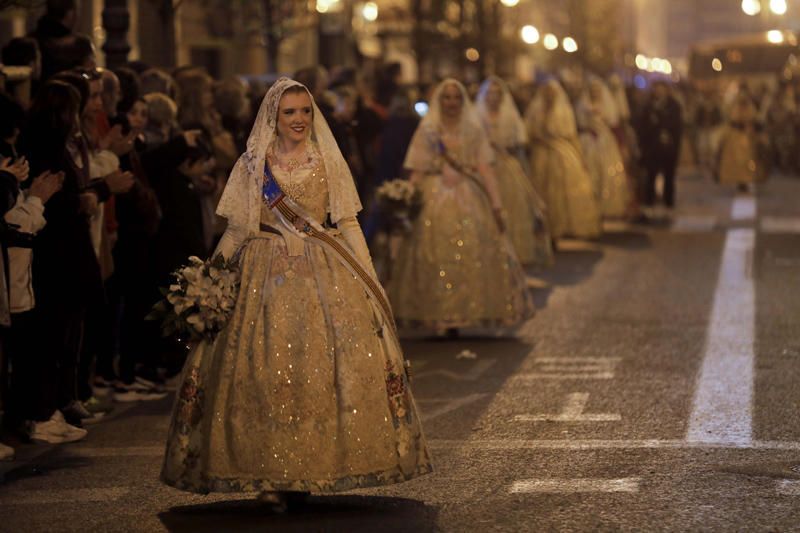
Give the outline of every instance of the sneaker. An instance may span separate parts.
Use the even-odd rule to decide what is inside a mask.
[[[13,461],[15,456],[15,449],[2,443],[0,443],[0,461]]]
[[[64,420],[59,411],[55,411],[59,416],[55,414],[47,422],[37,422],[33,423],[30,435],[31,440],[44,443],[55,444],[74,442],[81,440],[87,436],[86,430],[69,425]]]
[[[92,413],[107,413],[112,412],[114,408],[113,404],[109,399],[101,400],[97,396],[93,396],[86,400],[83,404],[86,410]]]
[[[150,389],[142,389],[130,386],[119,386],[114,389],[113,397],[116,402],[125,402],[148,401],[159,400],[165,398],[168,394],[167,392]]]
[[[65,413],[65,417],[68,421],[72,419],[78,420],[84,424],[90,424],[95,423],[104,417],[106,413],[102,411],[90,412],[82,402],[77,401],[73,401],[69,406],[61,411]]]
[[[107,379],[101,376],[96,376],[92,385],[93,393],[100,396],[106,396],[112,392],[115,384],[115,380]]]
[[[133,385],[139,390],[143,390],[160,392],[164,392],[164,384],[160,382],[152,381],[144,378],[140,376],[136,376]]]

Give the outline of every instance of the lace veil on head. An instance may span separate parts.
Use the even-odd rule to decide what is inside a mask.
[[[478,114],[484,124],[488,126],[490,113],[486,100],[490,87],[494,84],[500,87],[502,93],[500,105],[496,119],[499,124],[498,138],[493,140],[504,148],[509,148],[528,144],[528,135],[523,121],[517,108],[508,85],[500,78],[496,76],[490,76],[481,85],[476,101],[476,106]]]
[[[234,166],[216,210],[217,214],[226,218],[229,225],[247,229],[250,234],[259,232],[262,201],[261,190],[264,176],[263,172],[267,150],[277,138],[277,117],[280,101],[285,91],[291,87],[302,87],[308,94],[313,106],[313,119],[311,140],[319,151],[325,167],[329,191],[331,220],[335,223],[346,217],[355,216],[362,207],[349,169],[326,121],[307,88],[294,80],[282,76],[269,90],[263,100],[247,143],[247,148]]]
[[[441,82],[435,89],[429,101],[429,111],[422,120],[420,124],[420,128],[424,128],[424,130],[439,135],[443,129],[441,97],[443,91],[449,85],[453,85],[457,87],[462,97],[462,108],[459,126],[461,135],[461,139],[467,139],[479,132],[482,134],[483,128],[466,89],[461,82],[451,78],[448,78]],[[469,143],[463,142],[461,144],[463,150],[469,151]],[[460,155],[467,157],[469,154],[464,153]]]
[[[547,134],[559,137],[570,138],[577,136],[577,129],[574,111],[568,95],[559,82],[551,78],[544,86],[540,87],[529,108],[526,113],[526,120],[533,131],[541,131]],[[554,102],[548,107],[544,97],[544,90],[552,90],[555,94]]]

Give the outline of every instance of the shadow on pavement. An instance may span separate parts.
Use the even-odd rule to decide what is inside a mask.
[[[174,507],[158,516],[165,528],[171,532],[184,533],[230,531],[341,531],[355,532],[400,531],[428,532],[436,530],[435,524],[438,508],[426,505],[422,502],[403,498],[348,495],[344,496],[313,496],[305,503],[291,509],[285,514],[275,514],[255,499],[245,500],[235,500],[205,504]]]
[[[556,252],[555,267],[536,275],[548,284],[548,288],[538,288],[533,291],[536,308],[540,310],[545,308],[551,294],[555,287],[575,285],[591,277],[596,264],[603,258],[604,253],[600,247],[599,241],[593,248],[591,244],[587,249],[562,249]]]
[[[596,242],[602,245],[611,246],[628,250],[640,250],[652,247],[652,242],[650,236],[646,233],[628,230],[626,231],[605,232]]]

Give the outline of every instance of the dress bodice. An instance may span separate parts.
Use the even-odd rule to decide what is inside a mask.
[[[281,164],[275,155],[274,148],[268,149],[267,156],[273,174],[284,193],[307,212],[317,222],[321,224],[325,221],[329,208],[329,195],[328,182],[322,158],[317,150],[310,146],[301,161],[291,161],[287,164]],[[265,204],[261,211],[261,222],[267,224],[274,224],[275,216]]]

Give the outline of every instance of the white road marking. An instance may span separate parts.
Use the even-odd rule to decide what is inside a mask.
[[[800,496],[800,480],[790,479],[777,480],[776,488],[777,492],[782,495],[795,496]]]
[[[0,506],[21,505],[38,505],[67,503],[72,504],[78,502],[82,503],[89,502],[109,502],[119,500],[130,492],[131,487],[103,487],[101,488],[42,489],[32,490],[18,490],[0,495]]]
[[[761,218],[760,226],[763,233],[800,233],[800,217],[785,217],[765,216]]]
[[[674,221],[671,227],[673,232],[687,233],[696,232],[704,232],[711,231],[717,226],[717,217],[714,215],[679,215]]]
[[[536,367],[535,372],[517,374],[513,379],[520,380],[529,380],[552,379],[562,380],[583,379],[613,379],[616,365],[622,360],[617,357],[540,357],[533,359]]]
[[[738,196],[733,199],[731,214],[731,219],[738,221],[751,220],[755,219],[757,210],[756,207],[756,200],[754,196]]]
[[[747,445],[752,439],[752,410],[754,359],[755,290],[753,281],[750,275],[755,237],[754,229],[732,229],[727,233],[710,320],[705,352],[696,387],[686,440],[697,442],[729,442]]]
[[[662,440],[658,439],[646,440],[569,440],[565,439],[547,440],[523,440],[519,439],[487,440],[436,440],[428,441],[429,446],[434,449],[444,450],[455,449],[464,449],[473,451],[530,450],[542,449],[559,450],[592,450],[615,449],[744,449],[800,451],[800,442],[786,441],[753,441],[747,444],[739,444],[731,442],[688,442],[684,440]]]
[[[451,412],[464,406],[479,400],[489,394],[487,393],[478,393],[456,398],[451,398],[421,399],[417,399],[417,403],[421,405],[428,404],[437,404],[444,403],[440,407],[429,410],[421,409],[421,420],[427,421]]]
[[[475,381],[485,372],[496,363],[496,359],[479,359],[469,371],[461,373],[454,372],[450,370],[442,369],[433,370],[417,373],[412,375],[413,379],[421,379],[438,376],[457,381]]]
[[[513,493],[583,493],[604,492],[608,493],[617,492],[634,493],[639,491],[640,478],[602,479],[580,478],[576,479],[539,479],[518,481],[513,484],[508,492]]]
[[[617,421],[621,420],[620,414],[586,414],[584,413],[589,397],[589,393],[570,393],[560,414],[517,415],[514,419],[515,421],[524,422],[546,421],[553,422],[604,422]]]

